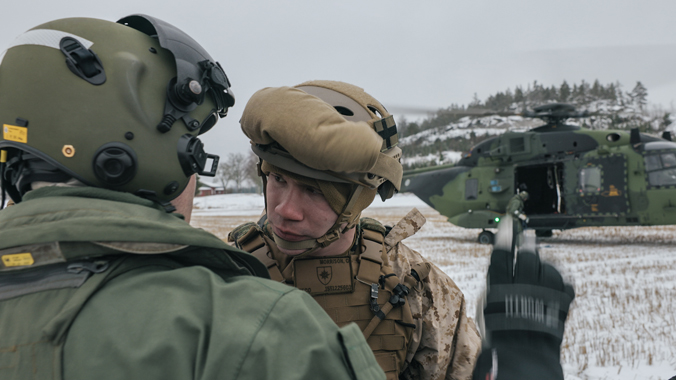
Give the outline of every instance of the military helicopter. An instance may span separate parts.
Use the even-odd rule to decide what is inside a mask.
[[[479,243],[493,243],[494,235],[489,229],[495,229],[510,199],[521,190],[530,194],[523,211],[529,217],[528,228],[535,230],[537,237],[552,237],[552,230],[561,230],[587,226],[638,226],[676,224],[676,143],[672,142],[670,132],[664,132],[661,138],[633,130],[591,130],[564,123],[567,119],[593,116],[587,112],[579,112],[570,104],[552,103],[521,113],[524,117],[541,118],[545,124],[525,132],[507,132],[479,143],[456,164],[420,169],[404,172],[402,191],[413,193],[456,225],[467,228],[481,228]]]

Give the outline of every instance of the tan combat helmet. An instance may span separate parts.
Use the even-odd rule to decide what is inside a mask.
[[[328,201],[339,216],[333,226],[320,238],[291,243],[274,235],[275,241],[280,247],[291,249],[307,249],[302,255],[306,255],[337,240],[341,233],[355,226],[362,210],[368,206],[377,192],[383,201],[392,197],[400,188],[403,171],[400,161],[402,151],[397,145],[397,131],[393,116],[374,98],[356,86],[336,81],[309,81],[294,87],[265,88],[254,94],[247,104],[241,119],[242,130],[250,138],[253,152],[260,157],[263,170],[259,173],[265,181],[265,167],[273,166],[295,175],[316,180],[320,183],[332,183],[338,186],[350,185],[346,200],[341,203],[341,209],[335,209],[335,202]]]

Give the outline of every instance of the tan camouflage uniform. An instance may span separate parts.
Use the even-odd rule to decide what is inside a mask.
[[[401,375],[402,379],[471,379],[473,369],[481,347],[481,341],[473,320],[467,317],[464,295],[454,282],[440,269],[417,252],[404,245],[401,241],[417,232],[425,222],[425,217],[416,209],[414,209],[391,229],[384,241],[388,256],[389,265],[403,284],[405,275],[411,273],[411,268],[418,263],[429,263],[431,268],[422,288],[412,288],[407,298],[416,326],[406,356],[406,365]],[[272,257],[287,277],[287,283],[293,286],[292,273],[287,270],[292,258],[273,248]],[[237,229],[232,234],[237,235],[242,232]],[[268,243],[274,244],[271,238]],[[237,236],[230,236],[236,240]]]
[[[401,376],[406,379],[470,379],[481,347],[481,341],[473,320],[467,317],[465,298],[463,294],[451,278],[435,265],[431,263],[431,269],[422,292],[414,290],[406,297],[417,325],[407,355],[408,366]],[[402,281],[405,273],[410,273],[411,266],[416,263],[429,262],[419,253],[407,247],[400,241],[412,235],[424,224],[425,219],[415,208],[392,229],[385,239],[385,244],[389,248],[388,257],[392,268]]]

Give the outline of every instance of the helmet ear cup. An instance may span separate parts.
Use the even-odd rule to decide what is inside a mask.
[[[115,187],[123,185],[129,182],[135,177],[137,169],[137,158],[135,152],[125,144],[115,142],[103,145],[97,151],[94,156],[93,163],[93,167],[96,178],[109,187]]]

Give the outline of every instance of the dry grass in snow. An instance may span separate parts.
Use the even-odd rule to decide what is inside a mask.
[[[668,379],[676,374],[676,271],[674,264],[676,257],[676,226],[658,226],[654,227],[616,227],[584,228],[553,233],[553,237],[539,241],[540,253],[543,259],[553,263],[563,270],[564,276],[574,282],[577,295],[568,319],[562,349],[562,360],[567,379]],[[425,207],[420,209],[427,218],[427,222],[420,232],[404,242],[417,250],[445,271],[465,293],[468,301],[468,313],[473,316],[476,303],[484,287],[491,247],[478,244],[476,240],[480,230],[461,229],[449,223],[433,209]],[[207,229],[224,239],[232,228],[245,222],[257,220],[260,210],[252,210],[249,215],[221,216],[196,213],[192,225]],[[364,215],[375,218],[386,224],[393,225],[409,211],[410,207],[380,207],[365,210]]]

